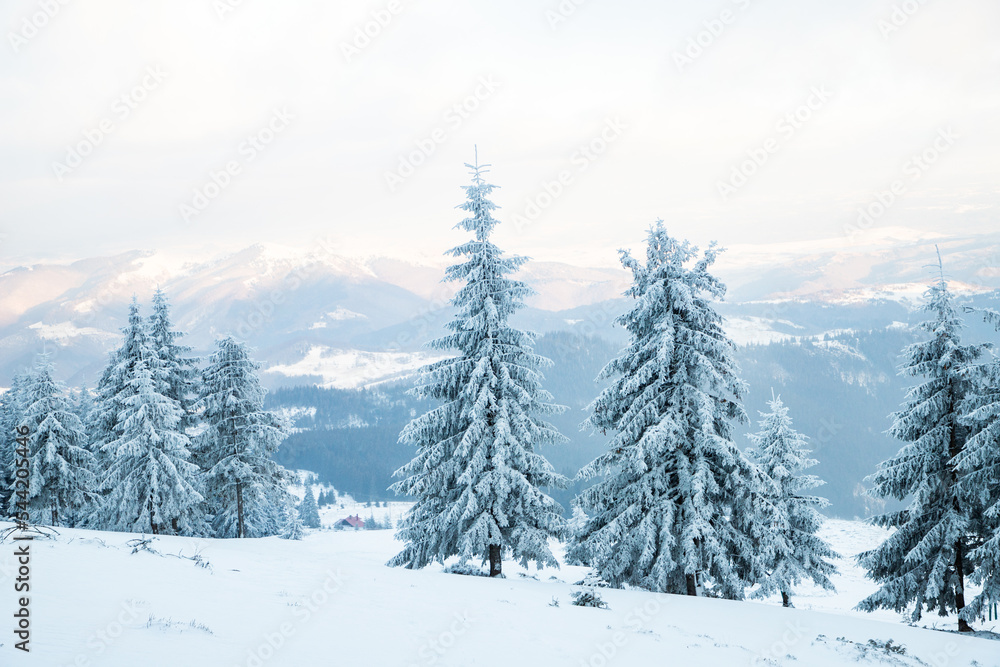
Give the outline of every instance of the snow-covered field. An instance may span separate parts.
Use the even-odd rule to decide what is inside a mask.
[[[506,580],[443,574],[440,567],[411,571],[383,566],[399,547],[390,531],[317,531],[298,542],[279,539],[225,540],[160,537],[151,546],[159,553],[135,552],[125,544],[136,535],[64,529],[56,540],[35,540],[31,547],[31,654],[15,651],[11,621],[0,624],[0,665],[87,666],[295,666],[530,665],[546,666],[673,665],[792,665],[822,667],[852,664],[1000,667],[1000,642],[903,625],[894,613],[867,615],[849,609],[873,587],[849,561],[842,561],[837,594],[805,589],[795,598],[797,609],[784,609],[774,603],[737,602],[602,589],[609,610],[571,606],[570,595],[587,569],[574,567],[534,572],[505,563]],[[845,557],[878,542],[883,531],[855,522],[830,520],[822,532]],[[9,620],[13,609],[14,545],[0,545],[0,613]],[[403,506],[394,502],[389,508],[333,507],[324,511],[324,525],[352,513],[398,516]],[[882,649],[889,639],[905,653]],[[951,629],[953,618],[937,624]]]

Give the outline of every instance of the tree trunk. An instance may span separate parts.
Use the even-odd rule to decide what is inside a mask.
[[[54,527],[58,525],[58,511],[57,509],[54,505],[51,510],[52,518],[52,526]]]
[[[686,574],[686,580],[687,596],[697,596],[697,578],[696,574]]]
[[[964,579],[963,546],[960,539],[955,544],[956,558],[955,565],[957,581],[955,596],[955,603],[959,615],[965,606],[964,587]],[[959,632],[972,632],[972,629],[964,618],[959,618],[958,623]]]
[[[496,577],[502,575],[501,556],[501,549],[500,545],[490,545],[489,548],[490,572],[490,577]]]
[[[957,581],[955,591],[955,604],[957,613],[961,614],[965,606],[964,587],[964,551],[961,535],[955,542],[955,572]],[[949,407],[949,411],[952,415],[950,432],[949,453],[951,461],[960,454],[964,446],[964,437],[959,437],[958,430],[960,426],[954,417],[955,407],[954,388],[951,393],[952,398]],[[961,513],[960,503],[957,494],[954,490],[958,483],[958,474],[953,465],[949,463],[948,468],[949,478],[953,491],[953,507],[957,515]],[[965,619],[959,618],[958,625],[959,632],[972,632],[971,628]]]
[[[244,516],[242,484],[243,483],[237,482],[236,487],[238,521],[238,532],[237,537],[241,538],[245,537]]]
[[[788,593],[782,590],[781,594],[783,607],[791,607],[790,597]]]
[[[148,508],[150,515],[150,521],[151,533],[155,535],[159,534],[158,525],[153,521],[154,511],[154,503],[152,494],[151,493],[148,502]]]

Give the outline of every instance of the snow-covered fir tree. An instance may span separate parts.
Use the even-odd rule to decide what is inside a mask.
[[[15,456],[17,429],[24,415],[24,391],[30,376],[28,372],[16,373],[12,379],[10,387],[0,396],[0,440],[3,444],[0,465],[0,512],[6,517],[15,516],[16,510],[14,506]]]
[[[747,452],[774,483],[773,505],[776,509],[776,522],[769,525],[765,537],[769,542],[764,550],[770,559],[765,568],[767,575],[759,580],[761,586],[754,594],[761,597],[780,592],[784,606],[791,606],[791,593],[800,581],[810,580],[827,590],[835,589],[829,577],[838,571],[829,560],[838,556],[817,534],[824,520],[817,508],[827,506],[828,500],[803,493],[825,483],[817,477],[803,472],[819,462],[811,458],[806,437],[795,430],[787,408],[778,395],[769,402],[770,412],[761,414],[758,433],[749,435],[753,447]]]
[[[653,591],[742,598],[745,586],[761,571],[760,554],[743,528],[759,524],[757,504],[765,501],[764,478],[733,442],[732,423],[747,420],[739,400],[745,389],[733,359],[734,344],[722,330],[722,319],[709,300],[724,296],[725,286],[709,272],[718,252],[713,243],[700,257],[695,246],[670,238],[661,220],[649,230],[645,264],[621,250],[621,262],[633,275],[633,284],[626,294],[634,299],[634,307],[616,321],[628,331],[630,341],[625,350],[605,367],[598,378],[612,382],[590,406],[589,427],[612,434],[609,451],[586,466],[578,477],[600,481],[581,493],[576,501],[592,516],[569,555],[590,562],[600,576],[614,586],[630,585]]]
[[[972,384],[963,407],[963,423],[969,428],[970,436],[954,461],[963,494],[982,510],[976,529],[975,547],[969,557],[977,566],[969,579],[981,587],[980,592],[970,601],[962,612],[967,622],[986,617],[988,609],[1000,603],[1000,361],[995,356],[990,362],[976,367],[970,375]],[[987,311],[988,320],[1000,328],[1000,313]]]
[[[317,504],[312,489],[312,485],[307,482],[304,486],[305,490],[305,495],[298,508],[298,513],[306,527],[316,529],[320,528],[321,522]]]
[[[970,431],[961,421],[963,403],[971,389],[967,370],[984,353],[984,345],[962,345],[961,332],[964,327],[943,274],[925,294],[925,309],[932,317],[918,326],[930,338],[906,347],[900,373],[920,381],[909,390],[889,432],[905,444],[895,456],[882,463],[870,479],[872,496],[901,500],[911,499],[907,508],[871,518],[872,523],[895,531],[878,547],[858,555],[858,560],[880,588],[857,606],[868,612],[881,607],[901,612],[912,607],[912,618],[917,621],[924,611],[936,611],[941,615],[962,611],[965,606],[965,577],[976,567],[970,552],[974,543],[976,518],[982,510],[978,497],[963,488],[963,474],[953,461],[962,454]],[[964,616],[959,621],[959,630],[970,630]]]
[[[85,427],[94,408],[94,397],[88,388],[85,383],[84,385],[76,389],[71,392],[71,402],[74,412]]]
[[[29,464],[29,511],[32,521],[39,524],[62,525],[73,525],[95,498],[96,477],[94,471],[94,457],[88,449],[82,423],[68,397],[64,386],[53,378],[53,368],[48,356],[43,354],[24,387],[22,424],[31,429],[28,436]]]
[[[458,314],[447,326],[451,333],[428,344],[431,348],[456,352],[456,356],[425,366],[414,394],[439,405],[408,423],[399,439],[417,448],[415,459],[394,473],[400,480],[391,487],[399,494],[412,496],[416,502],[401,523],[398,535],[407,545],[389,564],[416,568],[451,557],[489,560],[491,577],[501,575],[501,560],[506,553],[522,564],[558,565],[548,546],[548,539],[563,533],[561,507],[541,489],[566,485],[539,451],[539,446],[566,440],[542,417],[562,409],[550,403],[551,395],[542,388],[542,368],[551,362],[533,352],[534,335],[511,327],[509,320],[533,291],[525,284],[510,277],[528,258],[505,255],[490,239],[497,223],[489,196],[495,187],[484,180],[485,166],[471,165],[472,184],[464,187],[468,199],[459,207],[469,215],[456,226],[474,235],[473,239],[449,251],[452,256],[465,260],[448,268],[445,280],[463,283],[451,302]]]
[[[205,429],[196,442],[197,461],[205,468],[205,487],[214,530],[218,537],[259,537],[277,534],[281,530],[283,508],[287,498],[287,486],[293,477],[270,457],[287,435],[287,426],[276,414],[263,409],[265,392],[258,375],[259,365],[250,358],[246,345],[230,337],[216,341],[216,349],[202,375],[201,390],[195,409],[201,416]]]
[[[283,539],[294,540],[301,540],[305,534],[306,530],[298,511],[290,498],[286,503],[284,515],[284,523],[280,537]]]
[[[102,450],[103,446],[117,437],[120,425],[120,416],[125,408],[123,401],[128,394],[121,392],[132,376],[136,360],[144,356],[148,357],[151,344],[146,323],[138,315],[138,308],[135,297],[133,297],[128,325],[122,329],[124,336],[121,345],[109,353],[108,359],[97,385],[90,414],[84,421],[91,449],[97,458],[98,469],[105,472],[111,463],[107,458],[108,453]]]
[[[162,394],[166,374],[135,299],[133,299],[122,346],[111,355],[111,366],[102,377],[101,392],[95,408],[95,423],[106,425],[99,444],[102,463],[106,465],[101,485],[105,493],[98,510],[87,520],[92,526],[103,529],[161,534],[203,534],[207,533],[198,467],[190,461],[189,439],[179,430],[183,412],[177,401]]]
[[[566,540],[570,545],[578,544],[589,521],[589,517],[585,511],[578,505],[574,504],[572,514],[566,525]],[[567,564],[574,565],[589,565],[589,559],[586,555],[584,549],[577,548],[567,557]]]
[[[152,301],[153,311],[149,318],[149,331],[153,346],[161,360],[163,375],[162,394],[178,402],[183,412],[180,431],[185,432],[195,423],[196,418],[192,411],[193,398],[197,393],[198,374],[195,359],[186,357],[192,348],[177,343],[184,334],[173,330],[170,314],[170,305],[164,292],[157,288]]]

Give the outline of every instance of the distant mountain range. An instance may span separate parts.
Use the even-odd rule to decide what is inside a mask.
[[[189,334],[185,342],[204,355],[216,337],[230,332],[250,342],[266,369],[265,380],[272,387],[311,382],[333,387],[361,386],[405,375],[430,358],[421,344],[440,333],[451,312],[446,304],[455,287],[439,282],[450,258],[416,261],[385,257],[354,258],[339,255],[334,247],[292,248],[270,245],[257,245],[197,261],[165,252],[139,251],[60,264],[43,264],[14,268],[0,275],[0,388],[44,350],[55,356],[59,374],[71,384],[94,383],[124,324],[131,295],[146,303],[156,286],[164,287],[170,298],[177,327]],[[940,246],[947,272],[959,292],[982,293],[1000,287],[1000,236],[960,238],[889,228],[824,241],[734,246],[719,258],[718,273],[731,287],[723,309],[737,343],[764,342],[834,330],[887,325],[886,313],[904,322],[932,275],[926,266],[936,261],[934,245]],[[564,331],[597,335],[618,342],[621,334],[611,323],[627,304],[621,296],[630,279],[624,270],[532,261],[525,266],[522,277],[539,292],[520,315],[518,325],[541,332]],[[879,303],[899,304],[888,309]]]

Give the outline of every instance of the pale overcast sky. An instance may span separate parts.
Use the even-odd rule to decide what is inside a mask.
[[[98,255],[136,248],[241,247],[260,241],[298,244],[322,234],[340,238],[350,252],[439,253],[457,240],[454,226],[474,145],[492,166],[504,248],[539,258],[612,265],[615,247],[635,243],[649,223],[662,216],[675,234],[732,244],[836,237],[896,182],[897,196],[872,225],[971,233],[996,227],[1000,141],[1000,5],[994,0],[844,0],[723,0],[715,2],[572,0],[483,2],[266,0],[7,0],[0,28],[0,265]],[[385,174],[400,171],[400,159],[423,163],[391,187]],[[238,174],[215,177],[226,186],[217,189],[209,176],[230,164]],[[753,154],[763,165],[744,164],[745,183],[732,175]],[[553,198],[542,185],[564,179]],[[907,162],[926,152],[933,164]],[[195,190],[215,196],[199,202]]]

